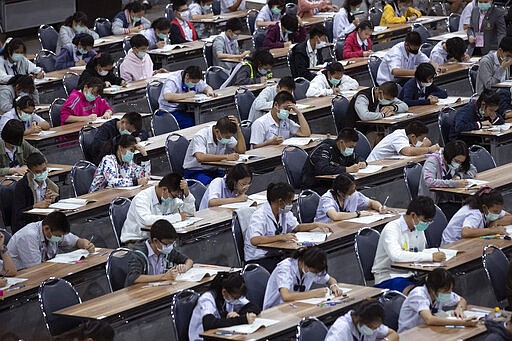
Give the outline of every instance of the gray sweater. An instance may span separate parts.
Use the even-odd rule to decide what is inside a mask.
[[[7,112],[13,108],[13,104],[15,97],[15,93],[14,89],[12,85],[0,85],[0,115],[4,114],[3,113]],[[37,106],[39,103],[39,94],[37,90],[36,88],[36,90],[31,96]]]
[[[56,55],[58,55],[59,54],[62,47],[68,44],[71,44],[73,39],[77,33],[74,31],[72,27],[63,25],[60,29],[56,47]],[[97,39],[100,37],[97,33],[92,30],[88,29],[84,30],[86,31],[80,32],[91,35],[93,39]]]

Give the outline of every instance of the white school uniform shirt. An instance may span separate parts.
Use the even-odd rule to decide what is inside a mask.
[[[122,228],[121,235],[121,242],[126,242],[132,240],[139,240],[149,238],[149,233],[141,231],[141,227],[150,228],[153,223],[161,219],[166,220],[172,223],[182,221],[180,212],[185,212],[189,215],[195,214],[195,199],[191,192],[184,200],[176,198],[168,205],[161,204],[156,194],[156,186],[152,186],[139,192],[133,199],[127,214],[126,220]]]
[[[350,33],[356,29],[356,27],[353,23],[349,22],[348,14],[345,8],[341,7],[339,11],[335,15],[333,19],[333,37],[336,41],[340,38],[344,38]]]
[[[329,223],[333,221],[328,217],[327,212],[333,209],[337,212],[355,212],[360,210],[364,210],[369,208],[369,198],[363,194],[357,191],[344,200],[343,209],[341,210],[338,202],[333,196],[331,189],[321,196],[316,212],[315,222]]]
[[[281,16],[281,14],[276,14],[278,15],[273,14],[269,6],[267,5],[266,5],[262,7],[256,18],[256,22],[276,22],[280,20]]]
[[[170,112],[176,111],[179,107],[179,103],[172,103],[165,100],[164,95],[167,93],[183,93],[185,92],[182,87],[183,85],[183,70],[172,72],[167,74],[167,78],[164,84],[158,100],[159,105],[159,109],[166,110]],[[195,89],[196,93],[203,93],[207,86],[208,86],[204,80],[201,80],[196,84]]]
[[[375,330],[373,334],[368,336],[363,335],[362,336],[357,327],[353,322],[352,317],[353,310],[351,310],[342,316],[340,316],[330,328],[328,332],[324,341],[374,341],[382,339],[386,337],[389,333],[389,329],[386,325],[382,324]]]
[[[218,166],[211,166],[203,165],[197,161],[194,155],[199,152],[207,154],[218,155],[222,155],[232,153],[237,144],[237,140],[233,137],[231,137],[230,142],[225,145],[221,144],[219,140],[215,144],[212,128],[214,126],[208,126],[198,131],[192,139],[187,149],[183,166],[186,169],[201,170],[216,169]]]
[[[308,56],[309,60],[309,67],[311,68],[315,68],[313,67],[317,66],[318,61],[317,50],[312,48],[310,39],[307,40],[306,48],[306,52]]]
[[[248,118],[249,121],[254,122],[259,118],[266,114],[272,108],[274,99],[277,93],[277,85],[272,85],[274,86],[267,87],[263,89],[253,102],[251,106]]]
[[[402,305],[399,316],[399,326],[398,333],[400,333],[425,323],[420,314],[421,311],[436,309],[439,311],[442,310],[443,305],[436,301],[432,302],[428,289],[425,285],[414,288],[410,292]],[[451,296],[451,301],[443,306],[449,307],[454,306],[459,302],[461,298],[459,295],[452,291]]]
[[[431,61],[436,63],[440,65],[445,64],[447,63],[447,59],[448,53],[443,47],[444,41],[439,41],[434,47],[431,52],[430,59]]]
[[[280,136],[286,139],[296,135],[301,126],[289,118],[282,120],[278,123],[273,118],[270,112],[257,119],[251,126],[251,132],[250,145],[261,144],[266,141],[270,140],[276,136]]]
[[[463,227],[479,228],[480,229],[485,228],[488,222],[484,214],[478,209],[473,209],[468,206],[470,205],[465,205],[459,209],[449,222],[443,232],[442,237],[442,245],[452,243],[462,238],[461,235]],[[498,216],[501,218],[507,213],[503,209]]]
[[[5,125],[9,120],[13,119],[21,121],[17,113],[15,108],[13,108],[0,116],[0,132],[2,131]],[[38,123],[40,122],[44,122],[45,120],[35,113],[33,113],[27,121],[22,121],[24,123],[25,129],[27,129],[31,126],[33,121],[34,122]]]
[[[367,163],[374,161],[379,160],[398,155],[403,148],[411,146],[409,139],[406,133],[405,129],[397,129],[392,133],[384,137],[374,148],[370,154],[367,159]]]
[[[36,196],[36,203],[44,200],[45,194],[47,189],[47,185],[46,181],[41,182],[43,183],[38,183],[37,181],[33,180],[33,184]]]
[[[253,213],[251,217],[250,224],[245,233],[244,240],[244,245],[245,261],[261,259],[265,257],[268,252],[252,244],[251,239],[258,236],[272,236],[276,235],[277,226],[282,226],[282,234],[291,233],[298,226],[298,221],[292,212],[284,213],[279,214],[279,220],[277,223],[270,205],[267,201]]]
[[[227,186],[226,176],[222,177],[219,177],[212,180],[204,194],[201,201],[199,209],[201,210],[209,207],[209,202],[211,199],[228,198],[232,198],[236,196],[236,190],[231,191]]]
[[[401,274],[401,277],[410,277],[410,272],[390,268],[393,262],[411,262],[432,261],[432,254],[422,252],[426,247],[426,240],[424,232],[415,230],[410,231],[403,216],[386,224],[380,235],[373,266],[372,271],[375,277],[375,285],[392,278],[391,274]],[[409,251],[415,249],[419,252]]]
[[[150,28],[142,31],[141,32],[142,35],[145,36],[149,43],[149,49],[154,48],[158,48],[156,47],[158,40],[158,39],[155,33],[155,32],[154,28]]]
[[[332,86],[323,72],[318,72],[317,74],[311,82],[306,94],[307,97],[319,97],[324,96],[333,95],[334,91]],[[355,90],[359,87],[359,83],[354,79],[349,76],[344,74],[341,79],[341,83],[337,86],[341,91],[348,90]]]
[[[264,300],[263,309],[268,309],[283,303],[283,301],[279,290],[282,288],[286,288],[290,291],[295,291],[293,286],[301,284],[305,286],[305,291],[309,291],[313,283],[325,284],[329,281],[330,277],[327,273],[319,276],[305,277],[301,276],[298,266],[298,259],[287,258],[278,264],[270,276],[267,285]]]
[[[401,68],[413,70],[420,64],[429,62],[429,58],[425,54],[420,51],[416,55],[412,54],[408,54],[405,49],[404,41],[393,46],[384,56],[378,70],[377,79],[377,83],[381,84],[387,81],[393,81],[395,77],[392,74],[392,70],[396,68]]]
[[[221,0],[221,13],[230,13],[232,12],[229,7],[231,7],[234,3],[235,5],[236,0]],[[241,11],[246,9],[246,5],[245,0],[242,0],[237,10],[237,11]]]
[[[471,15],[473,8],[475,5],[475,1],[472,1],[466,5],[461,14],[458,30],[463,32],[464,28],[464,25],[469,25],[471,20]]]

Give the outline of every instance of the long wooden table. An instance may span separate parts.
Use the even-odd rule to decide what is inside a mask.
[[[49,172],[48,176],[51,177],[56,177],[58,176],[59,178],[64,177],[71,172],[72,167],[71,165],[59,164],[54,164],[48,163],[46,168],[54,168]],[[1,182],[4,179],[11,179],[16,181],[21,180],[23,176],[12,175],[9,175],[5,176],[1,176],[0,179]]]
[[[484,129],[462,132],[459,134],[467,138],[472,138],[480,141],[479,144],[483,146],[489,146],[490,152],[494,159],[497,165],[503,165],[512,160],[510,155],[510,151],[512,147],[512,128],[502,131],[495,131],[488,129]],[[507,121],[511,124],[512,119]]]
[[[426,40],[429,40],[435,43],[439,42],[440,41],[445,41],[448,39],[456,37],[460,38],[466,41],[468,40],[468,36],[466,31],[457,31],[455,32],[450,32],[435,36],[430,37]]]
[[[378,44],[392,40],[402,40],[408,32],[413,29],[413,24],[417,23],[421,24],[427,28],[431,28],[435,27],[438,23],[447,21],[448,17],[444,16],[423,16],[414,22],[410,22],[401,24],[386,24],[387,29],[379,31],[374,31],[372,34],[372,40],[374,44]]]

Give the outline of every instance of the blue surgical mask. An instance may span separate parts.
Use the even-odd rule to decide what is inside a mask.
[[[75,28],[76,33],[81,33],[86,31],[86,27],[80,25],[76,25]]]
[[[11,57],[11,58],[14,62],[18,62],[22,60],[24,57],[24,55],[22,54],[17,53],[13,53]]]
[[[128,130],[124,129],[120,129],[119,131],[121,135],[131,135],[131,134]]]
[[[390,105],[395,101],[393,100],[383,99],[379,99],[379,103],[381,106],[385,106]]]
[[[163,247],[161,249],[157,249],[159,252],[165,255],[169,255],[172,251],[174,248],[174,244],[170,244],[166,245],[162,243]]]
[[[146,53],[147,52],[141,51],[137,52],[136,54],[139,59],[143,59],[145,57]]]
[[[277,15],[281,14],[281,9],[277,8],[278,7],[275,7],[271,8],[271,10],[272,14]]]
[[[491,222],[495,221],[499,219],[499,214],[494,213],[490,212],[486,215],[486,219],[490,222]]]
[[[157,36],[160,40],[164,40],[169,36],[163,33],[158,33]]]
[[[414,227],[417,231],[425,231],[428,227],[430,223],[419,220],[418,224],[415,224]]]
[[[285,29],[285,33],[288,34],[292,34],[293,32],[294,31],[286,30]]]
[[[484,12],[489,10],[491,8],[492,4],[490,3],[482,3],[478,2],[478,8],[482,11]]]
[[[29,96],[30,96],[30,94],[26,92],[21,91],[18,93],[18,97]]]
[[[48,170],[47,168],[44,172],[40,173],[34,173],[34,177],[33,175],[35,181],[42,182],[46,181],[46,180],[48,176]]]
[[[280,208],[279,211],[281,213],[287,213],[291,212],[291,211],[293,207],[293,205],[291,204],[287,205],[286,204],[284,208]]]
[[[186,82],[184,83],[186,87],[190,89],[193,88],[197,85],[197,83],[191,82]]]
[[[142,20],[141,19],[140,17],[131,17],[131,19],[133,23],[136,23]]]
[[[219,143],[223,145],[228,145],[226,144],[230,143],[231,139],[229,138],[221,138],[219,141]]]
[[[330,82],[333,86],[337,86],[341,83],[341,79],[333,78],[332,79],[331,77]]]
[[[85,49],[81,48],[77,48],[77,49],[79,53],[79,54],[84,55],[88,53],[89,52]]]
[[[266,75],[268,72],[268,70],[264,69],[262,69],[258,68],[258,72],[262,75]]]
[[[96,98],[97,97],[90,92],[88,92],[84,94],[85,97],[88,102],[92,102],[95,101]]]
[[[174,198],[173,199],[170,195],[166,198],[163,198],[162,196],[161,200],[161,204],[164,205],[170,205],[172,202]]]
[[[56,243],[60,242],[63,238],[64,237],[56,236],[53,235],[49,238],[46,237],[46,239],[50,242]]]
[[[366,336],[370,336],[374,334],[374,330],[367,326],[363,324],[364,325],[359,325],[358,323],[357,327],[360,334]]]
[[[342,155],[348,157],[346,156],[351,156],[354,152],[354,148],[346,147],[344,151],[341,151],[341,153]]]
[[[451,170],[456,171],[460,168],[461,164],[457,162],[454,160],[453,159],[449,166]]]
[[[26,122],[31,119],[32,115],[32,114],[27,113],[23,112],[21,112],[20,119],[25,122]]]
[[[450,303],[452,299],[452,297],[451,293],[437,293],[436,297],[436,301],[442,305],[444,305]]]
[[[212,5],[205,5],[201,7],[202,9],[202,11],[207,13],[211,11],[212,9]]]
[[[132,161],[134,157],[134,153],[128,150],[122,155],[122,161],[128,163]]]
[[[289,111],[285,109],[280,109],[278,113],[277,112],[277,116],[280,120],[284,120],[288,118],[289,116]]]

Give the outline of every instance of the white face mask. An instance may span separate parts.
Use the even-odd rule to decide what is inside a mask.
[[[423,86],[425,87],[429,87],[434,83],[430,82],[426,82],[428,83],[423,83]]]
[[[417,147],[421,147],[423,143],[423,140],[417,140],[416,144],[414,145]]]
[[[100,70],[102,71],[98,71],[98,73],[100,76],[104,76],[108,75],[108,71],[104,70]]]

